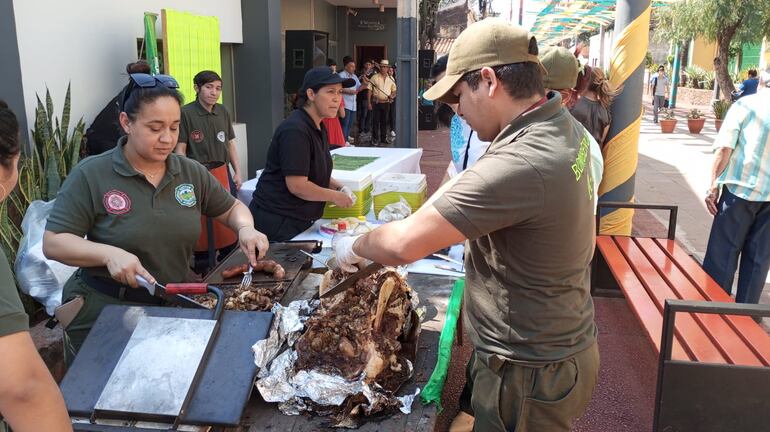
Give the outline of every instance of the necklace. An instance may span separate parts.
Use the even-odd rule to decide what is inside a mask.
[[[142,174],[146,177],[148,177],[152,180],[154,180],[156,176],[158,176],[161,172],[165,170],[165,167],[162,169],[153,174],[146,172],[135,167],[133,168],[138,172]]]

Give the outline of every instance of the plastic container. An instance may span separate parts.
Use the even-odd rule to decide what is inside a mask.
[[[388,204],[399,202],[400,197],[404,197],[414,213],[427,199],[427,187],[426,176],[423,174],[410,174],[388,173],[380,176],[374,181],[372,194],[375,212],[376,215]]]
[[[351,176],[339,175],[335,172],[335,179],[344,186],[348,186],[356,197],[356,201],[351,208],[344,208],[338,207],[329,202],[326,203],[322,217],[325,219],[333,219],[345,217],[354,217],[364,216],[370,212],[372,207],[372,193],[373,185],[371,175],[359,176]]]

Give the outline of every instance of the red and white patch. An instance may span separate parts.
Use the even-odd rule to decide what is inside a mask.
[[[131,201],[127,194],[121,191],[116,190],[112,190],[104,194],[103,200],[103,204],[107,212],[111,214],[120,215],[128,213],[131,208]]]
[[[204,136],[201,130],[195,130],[191,132],[190,136],[191,140],[197,143],[203,142]]]

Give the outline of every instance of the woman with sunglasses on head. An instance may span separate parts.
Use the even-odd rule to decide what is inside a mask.
[[[336,117],[342,98],[341,89],[354,86],[355,80],[344,79],[327,67],[311,68],[305,75],[296,108],[276,129],[267,152],[266,166],[259,180],[249,207],[259,230],[265,233],[271,241],[286,241],[303,232],[322,216],[325,203],[330,202],[337,206],[345,208],[352,206],[354,196],[349,188],[343,186],[331,177],[332,165],[327,132],[322,123],[322,119]]]
[[[173,153],[179,132],[181,96],[176,81],[171,76],[134,74],[123,102],[120,123],[126,134],[111,151],[81,161],[65,180],[47,223],[43,246],[46,257],[80,268],[65,285],[62,299],[66,302],[81,297],[85,304],[65,329],[65,360],[70,364],[103,307],[109,304],[131,304],[157,305],[163,302],[138,286],[136,277],[140,276],[152,283],[184,282],[187,278],[194,245],[200,236],[200,215],[210,216],[237,232],[240,246],[252,265],[268,251],[267,237],[255,230],[249,209],[234,199],[210,173],[198,162]]]
[[[72,429],[62,396],[52,376],[37,351],[29,332],[29,321],[18,295],[13,275],[6,257],[0,249],[0,358],[2,362],[0,369],[0,431],[6,430],[3,418],[16,432],[35,431],[71,431]],[[18,175],[17,165],[20,156],[19,129],[17,118],[4,101],[0,100],[0,201],[5,200],[16,186]]]

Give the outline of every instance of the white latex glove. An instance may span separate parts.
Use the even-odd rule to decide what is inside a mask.
[[[353,250],[353,246],[355,242],[361,235],[356,236],[344,236],[339,238],[336,243],[334,248],[337,264],[343,271],[351,273],[355,272],[359,270],[356,264],[364,261],[364,259],[356,254]]]
[[[348,195],[351,199],[354,206],[355,205],[357,198],[357,197],[353,192],[348,186],[343,186],[338,190]]]

